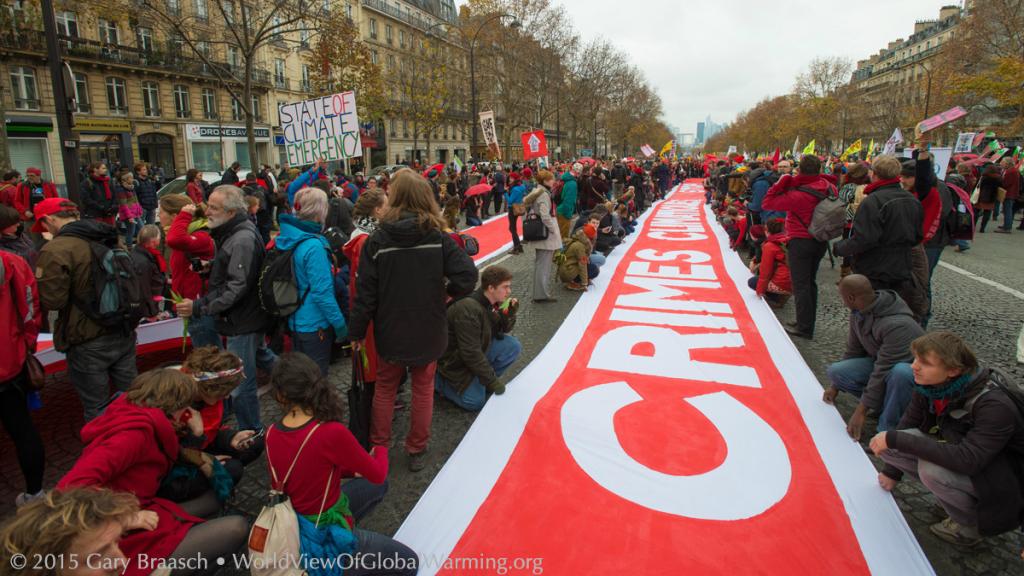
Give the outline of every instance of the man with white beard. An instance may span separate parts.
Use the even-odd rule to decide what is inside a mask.
[[[266,327],[265,315],[260,308],[258,281],[264,257],[264,249],[259,232],[248,217],[248,206],[242,191],[237,186],[223,185],[214,189],[209,198],[206,213],[210,229],[217,248],[211,267],[208,293],[197,300],[184,299],[176,305],[177,313],[184,318],[195,316],[214,316],[217,333],[227,337],[227,350],[239,356],[243,361],[244,379],[232,393],[232,401],[239,430],[262,430],[256,380],[257,367],[268,371],[276,361],[276,356],[266,346],[264,335]]]

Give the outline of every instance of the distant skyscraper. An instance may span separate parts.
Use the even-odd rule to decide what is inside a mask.
[[[698,122],[696,130],[696,145],[703,145],[705,142],[705,122]]]

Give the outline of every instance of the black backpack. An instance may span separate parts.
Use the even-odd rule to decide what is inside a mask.
[[[75,294],[72,301],[87,317],[107,330],[119,330],[127,333],[135,329],[146,313],[146,303],[144,302],[142,281],[137,274],[131,254],[121,247],[111,248],[99,242],[83,239],[88,242],[91,254],[90,272],[92,279],[92,290],[83,296]]]
[[[275,248],[267,252],[260,271],[258,284],[260,305],[262,310],[274,320],[283,320],[295,313],[302,305],[310,290],[309,285],[301,295],[299,291],[294,266],[294,252],[302,242],[316,238],[310,236],[299,240],[290,250],[282,250]]]

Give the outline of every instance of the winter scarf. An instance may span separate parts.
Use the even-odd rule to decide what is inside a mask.
[[[877,181],[867,185],[864,191],[865,196],[882,187],[891,185],[895,185],[899,186],[902,181],[898,178],[893,178],[895,179],[881,180]]]
[[[156,259],[159,269],[161,273],[166,274],[167,270],[167,264],[162,252],[158,249],[147,246],[144,246],[144,249],[148,251]]]
[[[961,393],[971,380],[971,374],[965,373],[941,386],[924,386],[917,384],[914,385],[914,390],[924,396],[932,400],[948,400]]]

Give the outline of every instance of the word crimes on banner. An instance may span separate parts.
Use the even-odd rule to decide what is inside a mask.
[[[297,102],[279,105],[279,113],[289,165],[296,166],[310,164],[322,158],[328,161],[342,160],[362,156],[362,142],[354,92],[350,91]]]

